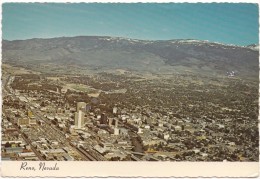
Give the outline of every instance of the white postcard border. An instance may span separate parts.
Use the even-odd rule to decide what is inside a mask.
[[[21,169],[22,161],[1,161],[0,168],[2,178],[3,177],[157,177],[220,177],[240,177],[238,178],[251,177],[255,178],[259,176],[259,162],[84,162],[72,161],[74,162],[45,161],[46,165],[51,166],[56,165],[60,170],[53,170],[43,171],[38,169],[40,161],[35,162],[27,161],[28,166],[35,166],[36,171],[28,171]],[[176,0],[162,0],[164,1],[152,0],[147,1],[141,0],[122,1],[112,0],[98,0],[100,1],[92,0],[76,0],[72,1],[56,0],[30,0],[32,1],[24,0],[1,0],[0,17],[2,22],[2,3],[19,2],[51,2],[60,3],[67,2],[65,3],[98,2],[102,3],[111,2],[125,3],[148,2],[161,2],[168,3],[166,2],[183,3],[195,3],[199,2],[208,3],[215,2],[219,3],[223,2],[236,3],[255,3],[259,4],[258,0],[217,0],[213,1],[207,0],[190,0],[186,1]],[[2,31],[1,29],[0,35],[2,38]],[[2,51],[1,44],[0,45],[0,52]],[[0,109],[2,112],[2,105],[0,105]],[[2,60],[2,53],[0,53],[0,56]],[[3,96],[1,91],[0,96]],[[0,25],[2,30],[2,24],[1,25]]]

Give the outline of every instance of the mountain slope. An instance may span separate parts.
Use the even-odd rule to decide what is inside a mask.
[[[187,70],[195,73],[216,74],[226,74],[227,71],[234,71],[241,76],[246,76],[258,78],[258,64],[259,50],[254,46],[242,47],[231,45],[227,45],[205,41],[193,40],[180,40],[152,41],[109,37],[87,36],[79,36],[77,37],[64,37],[48,39],[37,39],[10,41],[3,40],[3,61],[14,62],[18,64],[41,64],[50,63],[62,65],[67,65],[72,64],[82,66],[98,67],[104,69],[114,69],[119,68],[137,71],[146,71],[154,73],[167,73],[181,69]]]

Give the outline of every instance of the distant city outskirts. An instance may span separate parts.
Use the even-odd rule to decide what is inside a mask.
[[[242,162],[259,161],[258,105],[259,77],[259,45],[240,46],[190,39],[164,40],[142,40],[119,37],[99,36],[78,36],[43,39],[16,40],[12,41],[3,40],[2,45],[2,129],[1,156],[2,160],[23,161],[146,161],[238,161]]]

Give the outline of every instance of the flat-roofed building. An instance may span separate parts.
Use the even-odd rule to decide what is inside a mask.
[[[36,125],[37,123],[36,118],[33,117],[29,119],[29,124],[32,125]]]
[[[18,124],[17,122],[18,126],[23,125],[29,125],[30,121],[29,118],[22,118],[18,119]]]

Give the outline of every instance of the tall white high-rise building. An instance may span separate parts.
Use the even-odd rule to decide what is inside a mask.
[[[84,117],[85,115],[86,107],[86,103],[84,102],[78,102],[77,105],[77,112],[75,114],[75,127],[79,129],[83,127],[84,127],[85,121]]]
[[[117,107],[114,107],[113,110],[113,114],[117,114]]]
[[[84,127],[85,120],[84,119],[84,112],[80,110],[79,111],[75,113],[75,127],[80,129],[80,128]]]
[[[78,102],[77,105],[77,112],[80,110],[84,112],[86,111],[86,103],[84,102]]]

